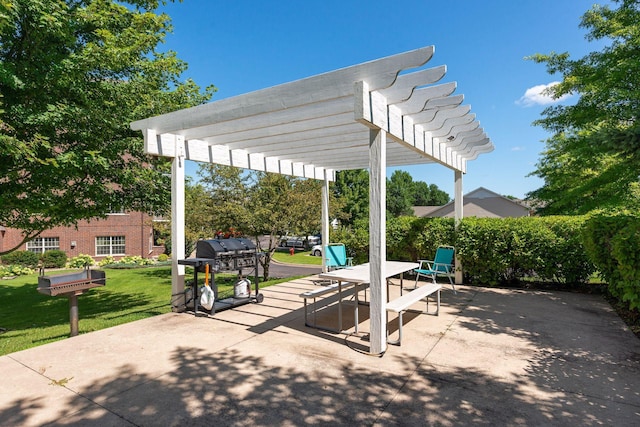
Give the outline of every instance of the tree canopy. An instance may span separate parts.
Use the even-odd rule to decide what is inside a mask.
[[[386,192],[386,203],[387,211],[390,215],[395,217],[400,216],[412,216],[414,182],[410,174],[407,171],[395,170],[387,181]]]
[[[199,200],[188,198],[187,212],[195,211],[200,213],[186,215],[185,220],[186,235],[196,238],[213,237],[220,233],[234,232],[256,238],[259,250],[265,251],[265,257],[260,259],[265,279],[269,276],[269,263],[283,235],[290,234],[305,236],[319,231],[321,219],[321,183],[315,180],[298,178],[277,174],[244,170],[236,167],[213,164],[204,164],[199,167],[198,174],[201,180],[195,187],[188,185],[186,194],[199,194],[203,199]],[[260,237],[264,235],[268,236],[266,243],[267,247],[263,247]],[[202,188],[205,194],[200,193]]]
[[[450,199],[447,193],[440,189],[434,184],[428,184],[422,181],[415,181],[407,171],[395,170],[387,180],[387,192],[386,201],[388,214],[392,216],[413,215],[412,206],[440,206],[448,203]],[[360,220],[368,218],[369,206],[369,173],[364,169],[340,171],[336,175],[336,180],[333,186],[335,196],[342,206],[338,215],[343,224],[350,225]]]
[[[537,54],[531,58],[538,63],[545,63],[550,74],[562,74],[562,81],[548,90],[555,99],[569,93],[580,96],[575,104],[551,106],[545,109],[536,124],[553,133],[533,174],[545,180],[543,187],[528,194],[528,198],[542,202],[541,213],[556,214],[570,214],[585,213],[595,209],[636,208],[640,205],[639,171],[640,167],[640,50],[640,2],[636,0],[613,0],[618,8],[596,5],[583,15],[580,26],[588,30],[586,40],[591,41],[604,41],[608,43],[601,51],[592,52],[579,60],[572,60],[568,53]]]
[[[187,65],[172,52],[159,52],[157,47],[171,30],[170,17],[153,12],[162,2],[150,0],[111,1],[107,0],[15,0],[10,2],[2,0],[0,4],[0,131],[0,225],[24,230],[24,242],[53,226],[75,224],[80,220],[101,217],[114,210],[137,210],[152,213],[164,209],[168,205],[169,187],[162,160],[152,159],[143,154],[142,135],[129,129],[130,121],[203,103],[209,99],[215,90],[212,86],[203,91],[191,80],[179,80]]]

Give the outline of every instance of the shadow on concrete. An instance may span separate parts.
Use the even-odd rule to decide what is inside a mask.
[[[562,406],[562,400],[547,402],[534,401],[515,385],[471,370],[454,370],[444,374],[421,368],[413,379],[384,373],[373,376],[369,369],[348,366],[328,375],[322,372],[302,372],[294,367],[264,367],[261,358],[231,350],[212,353],[196,348],[178,348],[173,355],[174,370],[159,378],[140,375],[126,365],[121,366],[118,378],[106,380],[80,391],[72,398],[59,402],[61,422],[48,425],[85,426],[133,425],[198,426],[255,425],[260,426],[283,425],[372,425],[377,422],[395,425],[423,425],[427,424],[450,425],[515,425],[549,423]],[[23,425],[41,408],[37,401],[19,400],[0,416],[6,425]],[[588,411],[580,416],[565,412],[562,422],[585,425],[583,421],[595,416],[585,400],[581,410]],[[88,401],[98,402],[106,410],[100,415],[87,416]],[[413,358],[400,361],[409,368],[421,362]],[[594,420],[605,422],[615,420],[604,420],[596,416]]]
[[[213,319],[251,337],[213,351],[196,346],[178,346],[169,353],[170,369],[159,375],[144,373],[127,363],[116,366],[117,376],[106,376],[83,388],[71,389],[57,400],[60,421],[48,425],[83,426],[159,425],[166,426],[380,425],[492,425],[636,425],[640,411],[640,344],[600,297],[466,288],[455,295],[448,293],[439,319],[428,316],[408,317],[408,333],[419,334],[435,343],[423,353],[415,354],[409,341],[376,360],[363,355],[352,355],[347,348],[334,345],[345,337],[321,333],[303,326],[300,307],[280,316],[261,315],[267,320],[255,322]],[[17,398],[0,412],[4,425],[27,425],[44,406],[35,399]],[[273,308],[278,298],[291,303],[297,292],[294,287],[287,285],[273,289]],[[247,305],[238,316],[249,316],[262,307]],[[264,332],[282,332],[268,337]]]

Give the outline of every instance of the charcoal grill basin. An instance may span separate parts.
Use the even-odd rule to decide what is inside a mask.
[[[101,270],[86,270],[79,272],[38,277],[38,292],[50,296],[65,295],[71,293],[81,293],[89,289],[106,285],[105,272]]]
[[[85,270],[78,272],[47,276],[43,275],[38,277],[38,292],[46,295],[53,296],[61,295],[67,297],[69,302],[70,336],[78,336],[79,313],[77,297],[90,289],[106,285],[106,276],[104,271],[98,270],[85,269]]]

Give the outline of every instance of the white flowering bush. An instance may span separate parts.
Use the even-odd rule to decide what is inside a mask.
[[[115,263],[116,262],[114,257],[110,256],[107,256],[98,262],[98,266],[103,267],[106,265],[110,265]]]
[[[125,256],[118,260],[115,260],[113,257],[109,256],[99,262],[98,265],[102,267],[117,268],[132,268],[151,265],[157,264],[155,260],[150,258],[144,258],[140,256]]]
[[[12,277],[16,276],[27,275],[35,273],[33,269],[19,265],[2,265],[0,268],[0,278],[7,277]]]
[[[95,264],[95,260],[90,256],[85,254],[81,254],[72,258],[66,263],[69,268],[82,268],[92,266]]]

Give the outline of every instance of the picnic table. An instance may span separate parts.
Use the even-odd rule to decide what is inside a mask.
[[[325,329],[334,332],[343,332],[342,311],[342,301],[344,297],[353,294],[355,298],[354,307],[354,322],[355,332],[358,333],[358,309],[359,301],[358,297],[359,291],[368,288],[370,281],[370,268],[369,263],[353,266],[319,274],[319,278],[330,281],[329,285],[305,292],[299,295],[305,300],[305,325],[320,329]],[[338,328],[335,330],[318,326],[315,321],[311,325],[307,319],[307,299],[313,299],[314,311],[314,316],[316,311],[316,297],[338,292]],[[403,273],[418,268],[419,264],[413,262],[385,261],[386,279],[397,275],[401,275],[401,293],[403,284]]]

